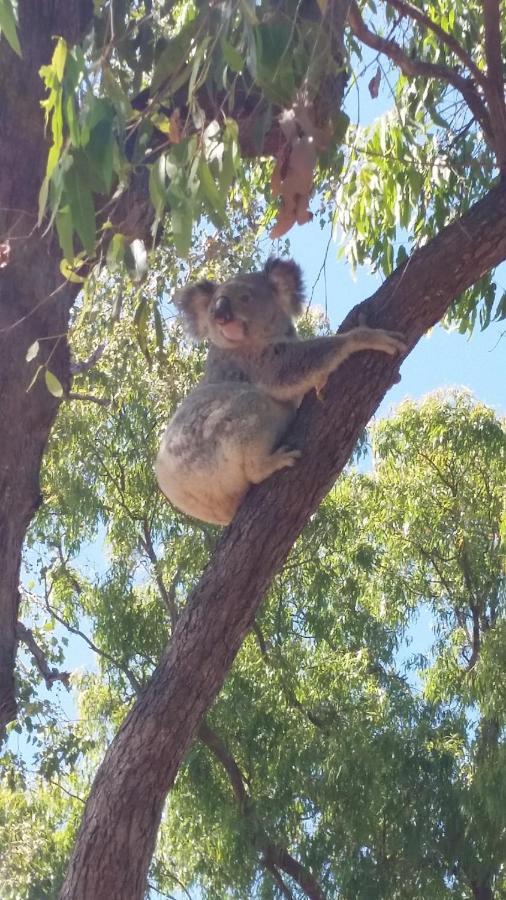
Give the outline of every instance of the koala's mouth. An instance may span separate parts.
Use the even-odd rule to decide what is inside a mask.
[[[219,329],[223,337],[225,337],[228,341],[236,343],[242,341],[245,336],[245,327],[243,322],[234,319],[228,322],[219,324]]]

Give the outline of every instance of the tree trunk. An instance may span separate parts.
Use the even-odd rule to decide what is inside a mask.
[[[484,883],[480,883],[476,881],[472,881],[471,884],[472,892],[473,896],[473,900],[494,900],[494,895],[490,886],[488,882]]]
[[[38,194],[45,170],[47,151],[41,106],[42,90],[39,68],[50,60],[53,50],[53,36],[60,33],[73,42],[90,18],[92,0],[20,0],[18,5],[20,41],[23,55],[21,59],[12,51],[3,36],[0,45],[0,84],[2,88],[2,108],[0,120],[0,242],[4,245],[3,264],[0,270],[0,734],[16,714],[13,670],[16,646],[16,625],[19,602],[18,587],[22,545],[28,524],[40,501],[39,473],[42,454],[59,404],[46,388],[43,373],[31,390],[26,391],[37,366],[50,358],[49,367],[64,385],[68,386],[69,358],[66,337],[69,310],[77,292],[76,286],[66,283],[59,270],[60,249],[47,238],[41,238],[36,230]],[[41,341],[39,354],[31,364],[26,363],[26,350],[37,340]]]
[[[296,469],[284,472],[252,489],[232,524],[224,531],[214,555],[190,597],[165,654],[150,683],[127,716],[100,766],[89,798],[61,896],[62,900],[133,900],[142,899],[164,801],[205,712],[212,703],[254,618],[267,588],[308,519],[346,463],[361,432],[395,378],[397,363],[384,355],[368,352],[352,356],[329,381],[323,404],[313,394],[304,400],[289,441],[305,443],[303,457]],[[444,314],[454,297],[506,257],[506,184],[501,185],[400,267],[363,307],[368,324],[403,331],[411,348]],[[344,329],[357,323],[359,311],[356,307],[343,324]]]

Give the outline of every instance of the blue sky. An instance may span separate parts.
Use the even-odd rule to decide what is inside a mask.
[[[478,399],[491,405],[501,414],[506,414],[506,321],[491,324],[483,333],[477,326],[471,338],[464,336],[455,331],[449,332],[438,326],[423,338],[401,367],[402,381],[391,389],[377,413],[383,415],[405,398],[419,398],[438,388],[449,386],[464,386],[470,389]],[[318,282],[314,290],[312,304],[327,310],[333,329],[337,326],[354,305],[371,295],[381,284],[379,277],[369,274],[365,268],[360,269],[354,277],[347,262],[337,258],[336,246],[331,245],[326,264],[326,291],[323,277]],[[314,222],[294,229],[289,234],[292,255],[303,268],[308,292],[311,294],[323,261],[330,231],[321,231],[318,223]],[[506,290],[506,263],[497,270],[497,284]]]

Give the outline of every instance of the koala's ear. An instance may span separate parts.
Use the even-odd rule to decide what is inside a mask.
[[[276,291],[278,302],[291,317],[298,317],[303,311],[304,287],[301,269],[293,260],[278,259],[270,257],[264,268],[264,273]]]
[[[183,317],[185,327],[189,334],[198,340],[204,339],[208,335],[207,322],[207,313],[215,288],[215,283],[205,280],[177,291],[173,299],[174,304]]]

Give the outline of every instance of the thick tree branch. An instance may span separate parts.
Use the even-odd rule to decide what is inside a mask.
[[[276,866],[270,860],[263,858],[262,862],[264,866],[270,873],[275,883],[278,887],[282,895],[287,900],[295,900],[292,893],[284,882]]]
[[[309,900],[325,900],[325,897],[320,887],[310,873],[295,859],[285,849],[274,844],[270,843],[264,851],[264,859],[266,864],[269,864],[281,869],[292,878],[301,888],[305,893]]]
[[[388,5],[395,9],[403,15],[407,16],[422,25],[428,30],[432,31],[439,39],[440,41],[448,47],[470,72],[477,84],[485,88],[487,79],[485,75],[474,62],[471,57],[457,39],[435,22],[421,10],[406,0],[384,0]]]
[[[61,900],[116,900],[141,898],[165,798],[205,714],[222,685],[270,583],[283,564],[296,538],[349,458],[359,436],[391,384],[398,363],[381,354],[363,353],[351,357],[329,380],[323,403],[311,395],[305,398],[288,438],[305,449],[298,469],[284,472],[251,490],[231,525],[224,531],[213,556],[179,618],[174,635],[148,687],[126,717],[97,774],[87,805],[62,893]],[[445,314],[455,297],[506,258],[506,184],[500,185],[399,267],[367,302],[352,310],[341,329],[353,327],[362,311],[371,325],[403,331],[411,348]]]
[[[52,684],[56,681],[61,681],[67,689],[69,687],[70,673],[66,672],[61,672],[55,668],[50,666],[43,650],[36,641],[32,630],[26,627],[22,622],[18,621],[16,630],[18,639],[26,645],[32,654],[36,666],[44,680],[47,688],[51,690]]]
[[[495,90],[504,98],[503,65],[501,43],[501,23],[500,0],[483,0],[484,25],[485,33],[485,51],[487,66],[487,81],[494,86]]]
[[[368,28],[363,19],[356,1],[352,0],[348,14],[348,22],[353,33],[361,42],[385,55],[397,65],[406,76],[438,79],[451,85],[461,94],[475,118],[479,123],[487,140],[492,144],[494,140],[494,133],[488,111],[477,90],[472,80],[464,77],[454,70],[442,65],[421,60],[408,56],[398,43],[390,39],[385,39]]]
[[[295,880],[298,885],[310,900],[324,900],[323,892],[313,875],[284,848],[269,839],[260,823],[256,822],[257,826],[254,830],[254,837],[255,845],[262,853],[264,865],[272,872],[279,868]],[[232,788],[241,813],[255,820],[255,815],[251,800],[245,787],[242,774],[235,760],[222,740],[204,720],[199,727],[198,735],[201,740],[210,750],[226,771],[231,783]]]
[[[506,108],[504,92],[503,65],[501,43],[501,37],[500,0],[483,0],[485,39],[485,52],[487,64],[487,78],[485,89],[495,141],[494,146],[499,167],[502,173],[506,175]]]
[[[61,35],[71,43],[79,41],[92,24],[93,0],[17,0],[21,57],[14,53],[4,38],[0,42],[0,82],[3,86],[0,131],[0,236],[10,236],[10,258],[0,280],[0,421],[9,425],[0,430],[0,735],[6,723],[16,717],[14,669],[19,599],[19,577],[22,546],[27,527],[40,502],[39,472],[42,454],[60,402],[49,393],[41,379],[27,392],[35,364],[48,360],[48,346],[53,346],[51,369],[67,391],[69,387],[69,364],[68,347],[64,339],[54,345],[54,335],[66,335],[70,309],[79,287],[63,281],[59,267],[60,257],[50,236],[42,238],[34,231],[40,186],[44,176],[48,149],[41,106],[43,84],[39,73],[40,67],[50,61],[54,48],[54,35]],[[43,341],[37,363],[26,364],[26,349],[37,340]]]
[[[198,731],[198,737],[208,748],[224,768],[229,778],[235,798],[240,810],[243,814],[247,812],[250,807],[251,802],[244,784],[244,779],[241,771],[235,760],[220,737],[204,720],[201,724]]]

